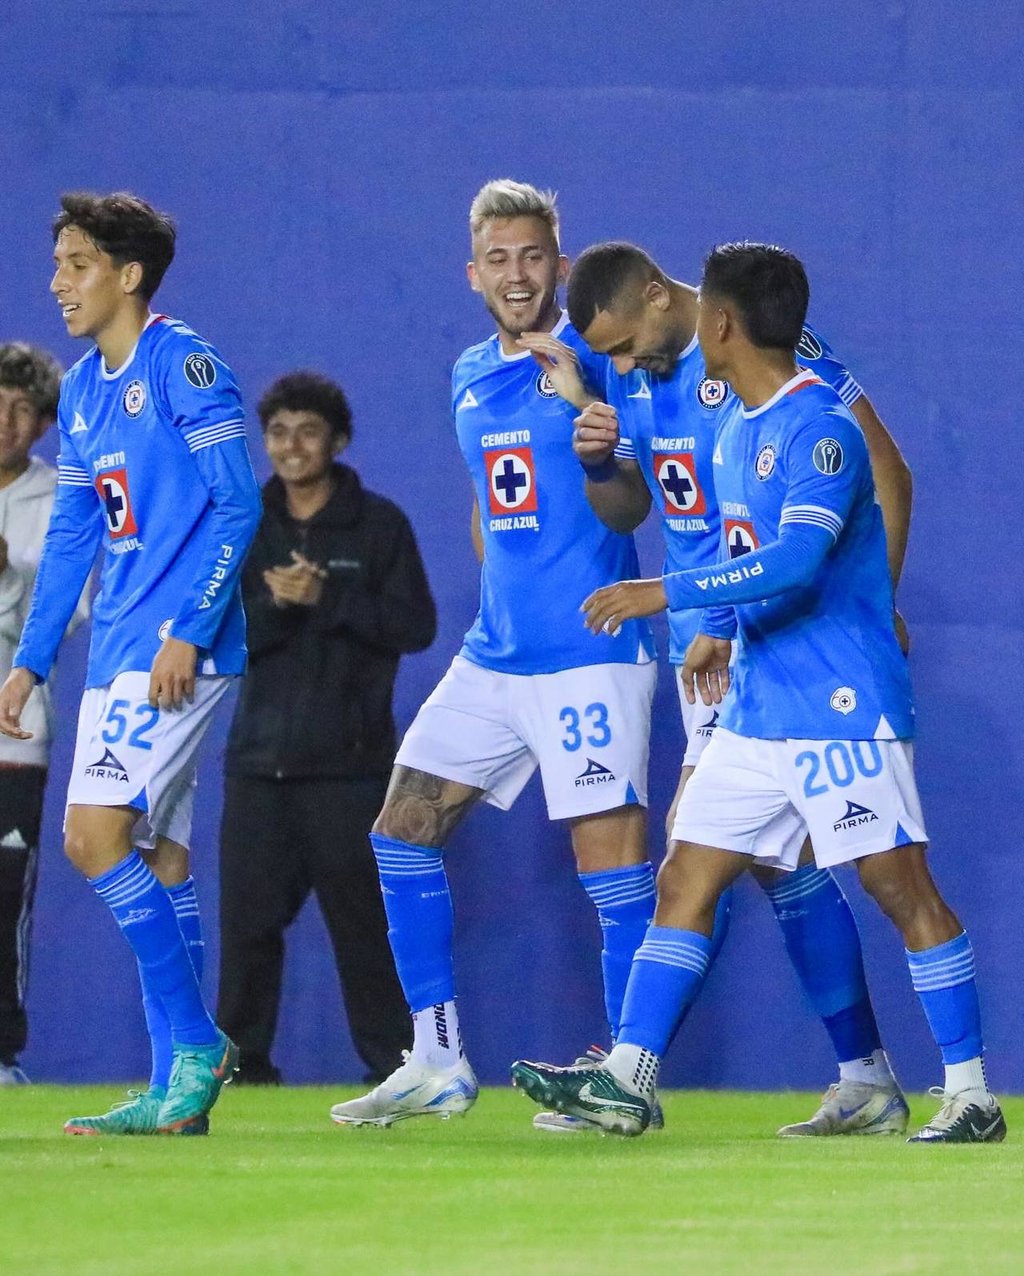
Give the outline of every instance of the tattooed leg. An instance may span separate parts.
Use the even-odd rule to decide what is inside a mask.
[[[424,847],[440,848],[451,832],[483,794],[483,790],[441,778],[413,768],[398,765],[393,770],[384,804],[372,830],[375,834]]]

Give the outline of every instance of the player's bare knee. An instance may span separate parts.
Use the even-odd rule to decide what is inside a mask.
[[[74,804],[68,807],[65,823],[64,848],[66,857],[81,872],[90,877],[100,875],[122,860],[132,849],[131,834],[139,814],[129,808],[80,806]]]
[[[657,888],[659,905],[672,915],[701,911],[714,896],[713,884],[704,877],[685,843],[673,842],[657,876]]]
[[[579,817],[571,822],[571,838],[578,871],[582,873],[601,871],[640,864],[648,859],[646,811],[642,806],[631,804],[607,811]]]
[[[904,934],[929,927],[928,918],[939,919],[949,912],[932,879],[921,846],[907,846],[858,860],[857,865],[862,884],[882,910]]]

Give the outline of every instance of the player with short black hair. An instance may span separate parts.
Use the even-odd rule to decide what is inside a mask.
[[[140,300],[148,302],[156,292],[174,256],[176,240],[176,226],[171,218],[129,192],[117,192],[104,196],[82,191],[61,195],[61,211],[54,219],[52,228],[54,243],[58,242],[66,229],[76,228],[118,268],[135,262],[141,271],[133,290]]]
[[[642,248],[625,241],[609,241],[586,248],[575,261],[569,277],[566,294],[567,309],[572,325],[583,334],[600,311],[631,304],[630,298],[638,298],[649,282],[667,283],[667,279],[660,267]]]
[[[245,666],[245,627],[237,578],[259,517],[259,494],[247,452],[241,398],[232,373],[216,351],[181,322],[149,312],[148,302],[174,254],[174,224],[142,199],[124,192],[108,196],[66,195],[54,226],[54,275],[50,286],[71,335],[96,342],[63,379],[58,410],[60,446],[56,500],[39,567],[32,605],[10,674],[0,690],[0,732],[17,740],[29,739],[20,719],[34,687],[45,678],[101,542],[105,550],[65,819],[65,852],[110,908],[138,961],[154,1060],[150,1087],[102,1116],[70,1119],[68,1134],[206,1133],[209,1112],[236,1061],[238,1052],[205,1010],[199,986],[202,939],[188,856],[197,752],[214,707]]]
[[[624,532],[634,529],[653,508],[662,525],[668,572],[717,563],[723,539],[730,554],[737,557],[757,546],[752,525],[717,503],[713,482],[716,427],[734,397],[724,381],[709,376],[696,339],[697,289],[669,277],[640,247],[614,241],[586,249],[570,274],[569,294],[589,345],[611,357],[603,402],[592,401],[575,374],[572,354],[544,335],[530,334],[525,338],[563,394],[582,409],[573,442],[586,476],[586,491],[594,509],[608,526]],[[769,899],[805,994],[827,1030],[840,1074],[810,1120],[782,1128],[785,1138],[904,1130],[909,1112],[884,1052],[865,978],[860,940],[853,914],[837,880],[827,869],[815,867],[809,842],[794,875],[759,866],[751,870]],[[799,361],[829,383],[856,415],[864,431],[890,537],[890,568],[897,583],[909,524],[911,488],[909,471],[860,386],[818,333],[805,326],[796,345]],[[713,670],[705,685],[710,700],[687,699],[680,674],[700,618],[693,611],[669,613],[669,660],[674,670],[686,743],[677,791],[665,824],[670,834],[679,797],[716,728],[729,669]],[[806,278],[793,259],[780,268],[796,279],[782,292],[806,306]],[[745,248],[741,244],[724,259],[724,269],[732,269]]]
[[[532,1097],[625,1135],[644,1132],[659,1066],[681,1015],[696,997],[708,967],[718,897],[746,867],[760,860],[792,871],[809,832],[819,865],[854,862],[863,885],[902,934],[913,983],[946,1066],[942,1109],[911,1142],[1000,1142],[1006,1123],[986,1080],[971,940],[936,888],[925,857],[926,835],[912,770],[913,709],[908,670],[895,630],[886,543],[863,433],[834,390],[796,360],[796,349],[757,344],[746,327],[748,314],[773,313],[781,331],[801,332],[807,310],[792,261],[772,244],[716,248],[709,257],[700,292],[697,331],[708,374],[728,381],[736,395],[717,432],[715,485],[719,503],[750,523],[759,547],[729,564],[673,572],[653,581],[626,581],[594,592],[586,601],[587,624],[595,634],[666,608],[701,612],[700,632],[688,651],[684,672],[693,698],[710,672],[722,669],[736,634],[741,638],[733,690],[677,810],[668,856],[660,872],[655,920],[634,959],[618,1041],[604,1064],[584,1069],[517,1063],[512,1076]],[[770,294],[763,305],[755,296],[758,286]]]

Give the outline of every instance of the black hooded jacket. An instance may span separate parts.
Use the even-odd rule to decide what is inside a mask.
[[[364,489],[353,469],[335,462],[335,489],[326,505],[304,524],[288,514],[284,484],[275,476],[263,487],[264,513],[245,566],[242,589],[248,626],[249,668],[242,686],[227,745],[226,768],[229,775],[286,778],[387,776],[396,747],[391,698],[400,655],[428,648],[436,633],[435,606],[411,526],[402,511],[390,501]],[[277,607],[262,575],[273,566],[290,566],[293,548],[328,571],[318,605]]]

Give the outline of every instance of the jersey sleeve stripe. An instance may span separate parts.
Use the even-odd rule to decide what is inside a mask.
[[[852,406],[863,394],[863,389],[852,375],[847,373],[842,382],[834,389],[846,406]]]
[[[58,484],[66,486],[81,486],[92,487],[92,482],[87,471],[78,466],[58,463]]]
[[[832,511],[821,507],[806,505],[784,507],[780,519],[780,526],[787,524],[804,524],[820,527],[829,532],[837,541],[844,525],[844,520]]]
[[[199,428],[184,435],[189,448],[193,452],[229,439],[245,436],[244,421],[237,419]]]
[[[621,437],[614,450],[614,456],[619,459],[628,460],[636,460],[636,451],[634,443],[631,439]]]

